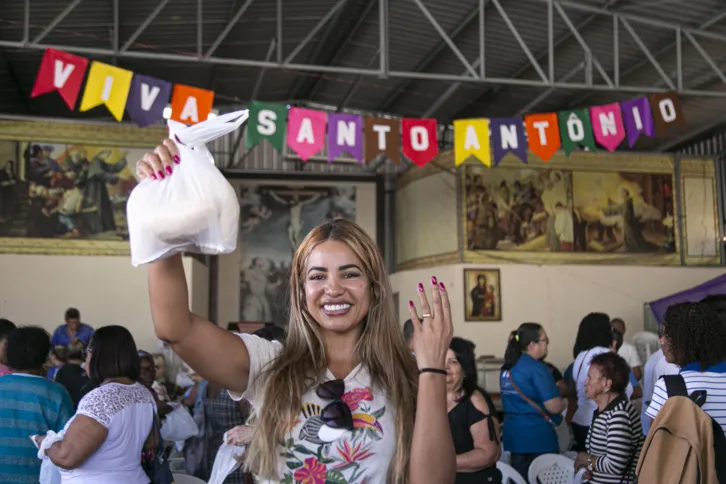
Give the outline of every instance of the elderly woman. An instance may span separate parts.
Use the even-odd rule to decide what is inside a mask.
[[[61,469],[62,483],[147,484],[149,480],[141,465],[140,456],[145,443],[150,444],[154,439],[154,422],[156,418],[156,404],[149,390],[136,381],[139,377],[140,365],[135,342],[128,330],[120,326],[108,326],[97,329],[88,345],[86,366],[90,377],[98,386],[82,398],[76,414],[65,427],[63,438],[49,446],[45,445],[47,457]],[[37,439],[38,444],[42,445],[44,436]]]
[[[586,467],[589,481],[593,484],[632,483],[641,448],[644,441],[639,415],[628,399],[625,393],[629,380],[630,368],[623,358],[611,351],[595,356],[591,361],[585,384],[587,397],[595,403],[597,408],[586,438],[586,452],[579,453],[575,462],[576,471]]]

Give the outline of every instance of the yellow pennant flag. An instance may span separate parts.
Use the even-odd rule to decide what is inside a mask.
[[[463,119],[454,121],[454,135],[455,163],[457,167],[464,162],[468,157],[472,155],[479,159],[486,167],[491,167],[491,159],[489,133],[489,119]]]
[[[133,72],[99,62],[93,61],[90,67],[84,92],[79,111],[87,111],[105,103],[109,111],[118,122],[122,121],[123,115],[133,76]]]

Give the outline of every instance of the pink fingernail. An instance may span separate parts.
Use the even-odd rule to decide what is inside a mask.
[[[423,292],[424,290],[423,284],[421,283],[419,283],[418,286],[418,290],[419,292]]]
[[[180,162],[180,157],[178,155],[174,155],[173,158],[174,162],[177,164],[181,163]]]
[[[434,275],[431,279],[432,285],[437,285],[437,279]]]
[[[444,283],[439,283],[439,287],[441,292],[445,291],[445,288]]]
[[[409,302],[409,306],[410,308],[414,308],[414,304],[413,301],[410,300]]]
[[[154,180],[156,180],[159,178],[155,175],[157,174],[151,174],[151,178]]]
[[[166,170],[169,175],[171,175],[173,170],[171,166],[166,166]]]
[[[164,173],[162,172],[164,171],[159,171],[158,174],[159,178],[164,179],[165,177]]]

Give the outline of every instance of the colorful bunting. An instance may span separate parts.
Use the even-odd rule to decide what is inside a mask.
[[[579,109],[577,110],[561,111],[557,113],[562,144],[567,157],[575,150],[576,146],[581,146],[587,148],[591,151],[596,150],[589,113],[587,109]]]
[[[171,102],[171,119],[188,125],[192,125],[198,123],[207,119],[212,108],[214,97],[214,92],[208,90],[180,84],[175,84],[173,90]]]
[[[306,161],[317,152],[323,149],[325,143],[325,139],[327,116],[325,112],[301,108],[292,107],[289,111],[288,116],[287,143],[294,152],[304,161]]]
[[[399,144],[400,146],[399,119],[389,118],[364,117],[364,148],[365,164],[370,163],[378,154],[383,154],[397,165],[400,161]]]
[[[472,155],[487,166],[498,165],[509,153],[528,163],[527,147],[545,163],[562,147],[568,157],[578,146],[594,151],[596,142],[613,153],[626,137],[632,149],[640,135],[665,137],[672,128],[685,129],[685,119],[677,92],[665,92],[622,102],[554,113],[533,114],[520,118],[467,119],[454,121],[455,164],[459,166]],[[245,145],[249,150],[265,139],[281,153],[286,142],[304,162],[325,147],[327,130],[327,156],[329,163],[346,151],[359,162],[369,163],[379,155],[384,155],[396,164],[400,162],[400,151],[417,166],[426,166],[439,152],[438,123],[433,119],[363,117],[357,114],[327,112],[252,101]],[[94,61],[90,66],[79,110],[86,111],[104,104],[117,121],[122,121],[124,109],[138,126],[144,127],[157,123],[162,117],[171,94],[171,119],[186,124],[196,124],[209,118],[214,100],[215,92],[194,87],[169,82]],[[85,58],[48,48],[44,53],[30,97],[57,91],[70,109],[74,109],[89,61]]]
[[[133,76],[133,72],[103,63],[94,61],[90,67],[83,97],[78,111],[83,112],[104,104],[118,122],[122,120]]]
[[[655,126],[656,135],[660,138],[666,137],[671,126],[676,126],[681,130],[685,129],[685,121],[679,99],[675,92],[669,92],[649,95],[651,109]]]
[[[555,113],[545,113],[528,115],[524,117],[525,127],[528,139],[529,149],[544,162],[549,161],[561,145],[557,114]]]
[[[622,119],[620,105],[616,103],[606,105],[590,107],[590,116],[592,124],[594,137],[598,143],[609,151],[613,153],[625,138],[625,130]]]
[[[647,97],[642,97],[622,102],[621,103],[621,111],[628,140],[628,144],[632,149],[640,134],[650,137],[655,137],[655,132],[654,123],[650,107],[649,101]]]
[[[248,150],[252,148],[263,139],[267,139],[270,143],[278,152],[282,153],[284,140],[285,126],[287,125],[288,109],[283,105],[253,101],[249,105],[250,110],[246,140],[246,147]]]
[[[57,90],[62,98],[71,110],[74,110],[88,63],[88,59],[53,49],[49,48],[45,51],[30,97],[33,98]]]
[[[491,166],[490,152],[489,119],[464,119],[454,121],[454,139],[455,165],[458,166],[465,162],[470,156],[474,156],[482,163],[487,166]]]
[[[491,138],[491,143],[493,152],[494,166],[498,165],[507,154],[511,153],[518,157],[522,162],[527,163],[527,146],[524,129],[520,118],[493,118],[490,120]]]
[[[430,162],[438,153],[439,149],[438,147],[437,134],[438,125],[436,119],[425,119],[405,118],[401,120],[402,138],[402,151],[405,156],[416,165],[420,167],[424,166]]]
[[[327,149],[328,161],[331,162],[337,157],[346,151],[360,163],[363,158],[363,120],[362,116],[354,114],[330,113],[328,116],[328,145]]]
[[[171,83],[148,76],[138,74],[134,74],[130,89],[126,107],[126,111],[134,122],[141,127],[145,127],[154,124],[163,118],[163,111],[169,100],[172,87]]]

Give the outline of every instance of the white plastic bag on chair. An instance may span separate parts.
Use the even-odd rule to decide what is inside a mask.
[[[245,454],[246,446],[236,446],[226,443],[226,434],[224,435],[223,442],[216,455],[208,484],[223,484],[227,476],[238,469],[242,464],[241,457]]]
[[[172,403],[174,410],[166,416],[160,430],[161,438],[166,441],[184,441],[191,437],[196,436],[199,431],[198,427],[189,411],[180,404]]]
[[[238,129],[247,118],[247,110],[225,114],[189,127],[174,121],[169,120],[170,138],[175,140],[179,149],[180,163],[173,166],[173,173],[162,180],[145,180],[135,187],[127,202],[127,213],[132,263],[134,267],[183,252],[189,252],[214,255],[233,252],[236,246],[239,222],[239,203],[234,189],[215,166],[213,156],[206,147],[206,143]]]

